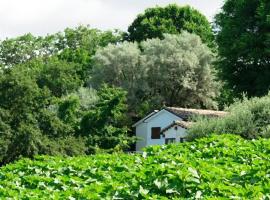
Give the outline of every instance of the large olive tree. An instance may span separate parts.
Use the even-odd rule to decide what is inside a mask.
[[[94,58],[94,68],[91,81],[92,84],[98,86],[104,83],[122,87],[128,91],[128,97],[129,103],[133,108],[146,102],[150,107],[166,105],[171,106],[198,107],[216,107],[214,100],[217,94],[218,88],[212,68],[212,62],[214,57],[207,45],[203,44],[199,36],[185,32],[179,35],[173,35],[165,34],[163,40],[159,39],[153,39],[142,42],[139,49],[138,44],[125,42],[117,45],[110,45],[98,51]]]
[[[94,57],[94,63],[93,74],[91,82],[95,88],[103,83],[107,83],[115,86],[122,87],[129,92],[128,97],[130,103],[137,104],[139,99],[145,97],[145,94],[148,89],[148,86],[146,82],[147,76],[147,71],[146,67],[143,62],[141,49],[140,51],[137,43],[124,42],[116,45],[111,44],[104,48],[99,50]]]
[[[142,43],[144,60],[145,58],[144,64],[148,71],[147,81],[150,89],[151,87],[150,97],[161,96],[166,105],[172,106],[195,107],[215,107],[215,103],[213,100],[217,94],[217,85],[214,79],[215,79],[212,69],[213,56],[209,48],[201,42],[200,37],[186,32],[183,32],[180,36],[172,35],[164,35],[165,39],[164,40],[156,39],[149,40]]]

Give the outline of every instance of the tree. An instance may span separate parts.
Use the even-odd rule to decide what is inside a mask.
[[[171,106],[193,107],[202,108],[212,108],[217,106],[214,100],[218,93],[218,85],[215,79],[212,63],[214,58],[209,48],[201,42],[200,37],[186,32],[184,32],[180,35],[164,35],[164,40],[157,39],[153,39],[142,43],[143,52],[145,60],[145,65],[148,70],[147,80],[150,90],[149,97],[155,98],[159,97],[166,105]]]
[[[39,75],[39,68],[34,64],[27,67],[23,64],[8,69],[0,76],[0,143],[2,146],[0,149],[0,164],[10,162],[22,156],[31,157],[37,154],[45,154],[54,155],[67,152],[71,155],[71,151],[75,153],[79,151],[83,154],[82,148],[76,149],[80,146],[84,145],[82,140],[78,139],[79,144],[72,143],[73,146],[69,145],[69,150],[66,150],[67,144],[63,141],[77,141],[71,139],[75,133],[75,129],[69,124],[64,123],[57,115],[57,113],[50,107],[54,105],[56,98],[52,96],[50,91],[45,87],[39,87],[37,83],[37,78]],[[67,136],[70,139],[66,140]],[[60,143],[55,141],[62,141]]]
[[[82,77],[87,74],[87,72],[91,67],[91,58],[94,54],[99,46],[103,47],[110,43],[116,43],[122,39],[122,33],[119,31],[106,31],[104,32],[96,29],[92,29],[87,26],[80,26],[74,29],[68,28],[61,32],[43,37],[38,37],[28,34],[14,38],[7,39],[0,42],[0,69],[3,68],[15,66],[15,65],[25,63],[33,59],[40,58],[47,58],[53,56],[58,56],[60,60],[64,60],[68,62],[76,63],[81,65],[80,67],[84,69],[80,72]]]
[[[80,128],[80,124],[83,117],[88,113],[90,109],[94,109],[93,108],[98,101],[98,96],[96,90],[95,90],[91,88],[85,88],[81,87],[78,91],[71,93],[66,96],[65,96],[58,100],[57,105],[57,109],[58,117],[66,124],[70,125],[76,131],[77,135]]]
[[[147,39],[156,38],[163,38],[163,33],[178,34],[184,30],[189,32],[194,33],[200,36],[203,42],[207,43],[210,47],[214,47],[214,38],[210,24],[205,16],[195,9],[191,8],[190,6],[186,6],[180,7],[175,4],[172,4],[165,7],[160,7],[150,8],[146,9],[144,13],[137,16],[137,17],[129,27],[127,36],[128,40],[132,41],[136,41],[140,42]]]
[[[8,111],[0,108],[0,163],[1,163],[7,153],[9,145],[10,145],[10,141],[12,136],[12,130],[9,124],[10,120],[10,115]]]
[[[125,125],[127,120],[125,113],[127,111],[126,98],[126,92],[120,88],[110,87],[106,85],[102,85],[101,89],[98,92],[99,101],[83,118],[81,122],[81,134],[88,137],[89,151],[91,152],[95,152],[97,148],[109,150],[117,149],[122,150],[128,147],[131,140],[127,133],[128,129]]]
[[[102,32],[98,30],[81,26],[75,29],[67,29],[63,32],[43,37],[36,37],[30,34],[5,40],[0,42],[0,147],[0,165],[13,161],[23,156],[33,158],[36,154],[59,155],[83,155],[90,150],[86,146],[87,142],[92,144],[90,137],[85,137],[89,132],[81,134],[81,122],[89,112],[91,110],[98,110],[99,104],[95,105],[99,100],[96,90],[86,87],[89,71],[92,66],[92,58],[99,46],[103,47],[110,43],[115,43],[121,39],[121,34],[118,32]],[[122,149],[126,143],[125,134],[127,129],[123,124],[116,126],[116,122],[113,120],[114,114],[100,132],[93,132],[94,144],[102,143],[99,148],[106,148],[106,142],[111,145],[115,144],[115,148]],[[112,138],[113,144],[109,140],[105,140],[99,135],[103,130],[107,134],[105,138]],[[101,129],[98,123],[94,124],[96,127],[91,126],[96,130]],[[93,113],[93,119],[98,113]],[[114,135],[109,137],[109,133]],[[107,94],[111,94],[109,90]]]
[[[44,109],[50,103],[51,99],[50,92],[46,89],[40,89],[36,83],[34,77],[36,73],[29,71],[29,69],[23,67],[14,68],[10,69],[3,74],[0,75],[0,108],[8,110],[11,116],[11,120],[12,128],[17,128],[21,120],[27,119],[29,113],[31,115],[41,112],[41,109]]]
[[[88,27],[84,26],[80,26],[74,29],[68,28],[64,30],[64,32],[56,34],[55,42],[59,53],[58,56],[61,60],[65,60],[65,61],[79,64],[82,69],[80,74],[83,80],[86,82],[87,76],[92,67],[91,59],[94,54],[99,47],[104,47],[111,43],[115,44],[121,40],[122,40],[122,33],[119,31],[107,31],[103,32],[96,29],[92,29]]]
[[[51,41],[48,41],[49,46],[46,46],[46,44],[44,44],[44,39],[41,37],[36,37],[31,34],[25,34],[27,35],[20,36],[16,38],[7,39],[3,41],[0,42],[0,65],[7,67],[8,67],[26,62],[41,55],[44,56],[48,55],[49,52],[47,50],[50,45],[51,47]]]
[[[41,71],[38,76],[37,80],[37,84],[41,87],[45,87],[49,88],[52,94],[57,97],[61,97],[63,95],[67,95],[68,93],[76,91],[83,83],[82,77],[79,75],[82,70],[78,64],[69,62],[55,58],[51,58],[41,63]]]
[[[121,44],[111,45],[103,49],[99,50],[94,58],[94,67],[91,75],[93,83],[99,85],[104,82],[110,85],[121,87],[128,91],[128,96],[129,104],[133,110],[142,108],[146,111],[150,109],[161,107],[164,103],[169,106],[198,107],[209,108],[217,106],[214,100],[218,92],[218,87],[212,66],[212,62],[214,57],[209,48],[201,42],[199,36],[185,32],[179,35],[173,35],[165,34],[163,40],[159,39],[152,39],[141,43],[142,52],[136,43],[129,43],[125,42]]]
[[[141,51],[138,47],[138,44],[136,43],[123,42],[123,43],[115,45],[111,44],[106,47],[102,49],[98,50],[94,57],[93,56],[94,65],[92,73],[93,75],[91,80],[91,84],[96,87],[101,86],[103,82],[117,87],[121,87],[128,91],[128,99],[131,104],[137,104],[139,97],[143,98],[143,93],[144,95],[147,89],[146,78],[146,69],[141,60]]]
[[[269,80],[270,72],[270,55],[269,57],[270,49],[270,20],[269,16],[270,4],[269,0],[227,0],[222,8],[221,12],[215,16],[215,25],[216,23],[218,49],[220,57],[218,64],[219,75],[226,83],[228,88],[232,89],[236,97],[245,92],[248,96],[260,96],[266,94],[270,88],[270,78]]]

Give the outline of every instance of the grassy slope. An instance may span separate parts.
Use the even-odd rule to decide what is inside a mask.
[[[237,136],[227,135],[222,135],[201,139],[194,142],[160,147],[156,146],[147,149],[147,153],[140,155],[115,154],[111,155],[97,155],[86,157],[63,158],[57,157],[38,157],[33,161],[26,159],[21,160],[13,164],[8,165],[0,169],[0,193],[1,199],[5,197],[12,197],[12,199],[108,199],[116,198],[131,199],[174,199],[188,198],[193,199],[197,198],[210,199],[236,198],[239,197],[246,199],[267,199],[270,193],[270,140],[262,139],[254,141],[246,141]]]

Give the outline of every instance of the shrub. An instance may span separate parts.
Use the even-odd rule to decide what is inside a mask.
[[[270,94],[264,97],[260,98],[256,97],[251,99],[244,98],[242,101],[238,101],[228,108],[229,114],[223,118],[207,119],[203,118],[198,120],[189,130],[189,135],[190,139],[206,136],[212,133],[219,134],[226,134],[230,133],[239,135],[245,138],[250,139],[261,137],[270,137]]]

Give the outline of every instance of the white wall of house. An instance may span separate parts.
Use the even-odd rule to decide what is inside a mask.
[[[178,120],[182,120],[181,118],[171,113],[166,110],[162,110],[160,111],[148,119],[141,123],[136,126],[136,136],[144,139],[139,141],[136,144],[136,151],[141,151],[142,148],[151,145],[161,145],[165,144],[165,139],[161,134],[160,139],[152,139],[151,136],[152,131],[152,127],[159,127],[162,129],[161,130],[169,125],[174,121]]]
[[[138,141],[136,143],[136,151],[139,151],[140,150],[147,145],[147,123],[144,122],[140,123],[140,124],[136,126],[136,135],[138,139]]]
[[[164,132],[165,138],[164,136],[164,141],[167,138],[174,138],[176,139],[175,142],[180,142],[180,138],[185,138],[187,135],[186,129],[181,127],[182,126],[176,125],[174,125],[174,126]]]

